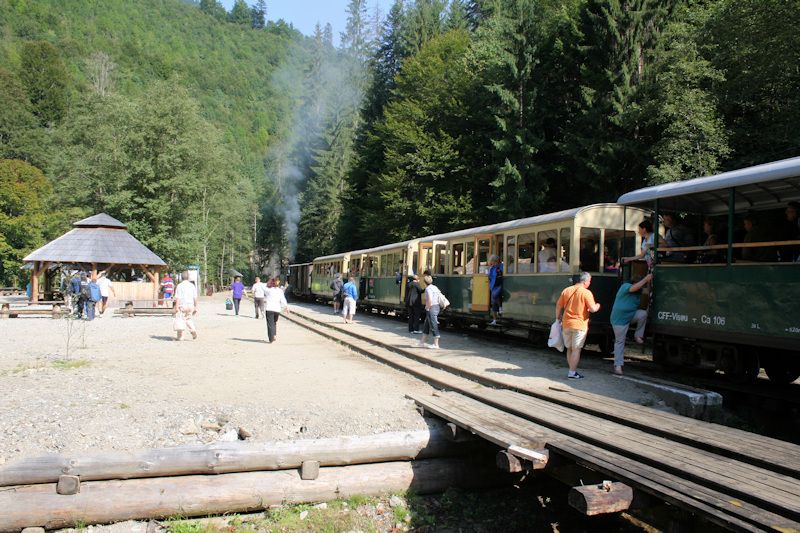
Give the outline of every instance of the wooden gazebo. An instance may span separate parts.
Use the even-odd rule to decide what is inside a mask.
[[[39,299],[38,277],[54,265],[70,265],[95,274],[99,271],[109,272],[119,268],[137,268],[143,271],[149,279],[148,287],[139,286],[138,294],[145,293],[148,298],[157,299],[159,287],[159,271],[165,267],[166,263],[129,233],[126,225],[104,213],[101,213],[74,223],[74,229],[36,250],[24,258],[26,265],[31,271],[31,300],[35,302]],[[115,292],[119,286],[115,283]]]

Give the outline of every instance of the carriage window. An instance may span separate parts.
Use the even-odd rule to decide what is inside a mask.
[[[560,251],[559,272],[570,272],[570,259],[571,255],[570,244],[570,238],[571,230],[568,228],[562,228],[560,232]]]
[[[459,243],[452,246],[452,267],[452,274],[457,275],[464,275],[464,268],[465,260],[464,251],[465,243]]]
[[[634,253],[636,238],[634,231],[629,231],[606,229],[604,237],[603,254],[603,262],[602,267],[604,272],[614,273],[618,272],[621,258],[626,254],[632,255]]]
[[[515,264],[516,256],[516,237],[512,236],[508,236],[506,240],[506,245],[507,255],[505,268],[507,273],[512,274],[516,272]]]
[[[535,247],[535,234],[532,233],[528,234],[519,235],[518,240],[518,273],[531,273],[535,271],[534,267]]]
[[[537,267],[536,271],[544,273],[553,272],[557,272],[558,270],[556,255],[557,239],[558,235],[557,230],[542,231],[537,233],[537,239],[536,243],[537,251]]]
[[[362,259],[358,258],[357,259],[353,259],[350,263],[350,274],[351,276],[355,276],[359,275],[361,264],[361,260]]]
[[[475,270],[475,251],[474,242],[471,241],[466,243],[466,253],[465,272],[468,276],[474,274]]]
[[[490,241],[487,239],[478,239],[478,253],[479,269],[479,273],[488,273],[488,261],[489,257]]]
[[[588,272],[600,272],[600,266],[601,228],[581,228],[580,233],[579,252],[580,270]]]
[[[435,246],[435,267],[433,271],[436,274],[445,274],[445,270],[447,262],[447,249],[445,244],[439,244]]]

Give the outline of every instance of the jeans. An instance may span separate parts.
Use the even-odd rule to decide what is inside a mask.
[[[423,327],[423,334],[426,335],[432,334],[434,338],[439,338],[440,334],[438,326],[438,316],[440,309],[438,305],[433,305],[426,313],[426,318]]]
[[[84,309],[87,320],[93,320],[95,317],[95,308],[96,304],[94,301],[86,299],[84,303]]]
[[[624,350],[626,337],[630,324],[624,325],[612,325],[615,336],[614,351],[614,366],[623,366],[624,360]],[[646,310],[638,309],[635,314],[631,324],[636,324],[635,337],[643,338],[648,314]]]
[[[419,331],[421,321],[424,308],[417,306],[408,306],[408,331],[410,332]]]
[[[239,314],[239,310],[240,304],[241,299],[234,298],[233,301],[235,313],[237,315]]]
[[[255,298],[254,296],[255,317],[256,319],[260,318],[260,314],[264,312],[265,300],[264,298]]]
[[[278,312],[272,311],[266,311],[265,314],[267,326],[267,330],[268,338],[269,342],[274,342],[276,335],[276,324],[280,315]]]

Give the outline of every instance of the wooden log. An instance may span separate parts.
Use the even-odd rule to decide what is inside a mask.
[[[54,454],[17,460],[0,466],[0,486],[22,485],[57,482],[60,475],[79,475],[82,481],[140,478],[177,475],[210,474],[299,468],[304,460],[318,460],[322,466],[336,466],[353,464],[452,456],[473,451],[476,446],[466,443],[454,443],[448,440],[444,426],[437,424],[426,430],[407,432],[390,432],[374,435],[257,443],[245,442],[217,443],[209,445],[195,445],[128,452],[107,452],[98,454],[70,456]]]
[[[275,504],[317,502],[358,495],[377,495],[396,491],[411,490],[419,494],[442,492],[451,487],[471,488],[501,486],[511,481],[508,475],[503,475],[490,464],[481,466],[459,459],[431,459],[413,462],[395,462],[323,468],[317,480],[302,481],[297,470],[224,474],[216,476],[188,476],[146,479],[83,482],[80,493],[73,496],[61,496],[56,493],[52,484],[28,485],[0,492],[0,532],[17,532],[26,527],[37,526],[53,529],[83,524],[109,523],[134,519],[161,518],[178,515],[186,517],[261,510]]]
[[[631,487],[619,482],[604,481],[600,484],[573,487],[568,494],[568,502],[570,506],[587,516],[625,511],[629,508],[633,499],[633,492]]]
[[[496,456],[496,466],[503,471],[513,473],[518,473],[526,470],[522,460],[505,450],[500,450]]]
[[[3,303],[0,307],[0,319],[8,319],[10,316],[10,305],[7,303]]]
[[[448,422],[446,425],[448,429],[448,435],[450,439],[454,442],[465,442],[475,440],[475,436],[470,432],[466,430],[451,422]]]

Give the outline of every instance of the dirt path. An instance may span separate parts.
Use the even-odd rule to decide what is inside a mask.
[[[140,317],[125,319],[108,314],[91,322],[72,322],[69,358],[67,354],[68,321],[43,318],[19,318],[0,321],[0,391],[0,463],[19,457],[51,452],[115,449],[124,450],[216,441],[228,430],[245,427],[257,441],[370,433],[424,427],[424,421],[404,394],[431,390],[419,381],[346,350],[285,320],[279,322],[277,343],[266,344],[264,320],[254,320],[252,305],[243,304],[240,318],[224,311],[223,296],[202,300],[198,321],[199,339],[174,342],[170,317]],[[201,428],[202,424],[222,426],[221,431]]]

